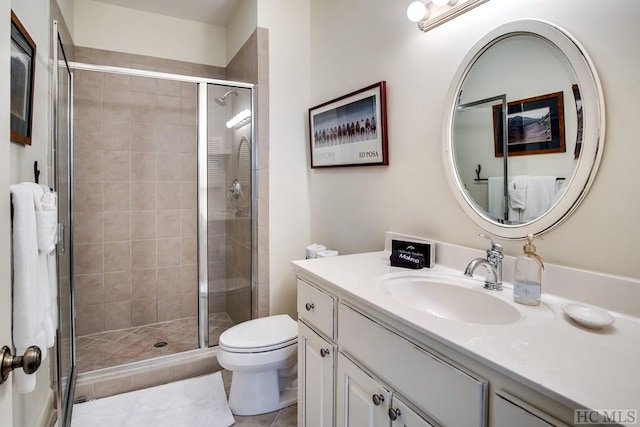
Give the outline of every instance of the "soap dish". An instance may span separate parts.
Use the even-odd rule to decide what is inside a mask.
[[[615,319],[610,313],[603,309],[585,304],[573,303],[562,304],[563,311],[572,318],[578,324],[587,328],[594,329],[600,329],[613,323]]]

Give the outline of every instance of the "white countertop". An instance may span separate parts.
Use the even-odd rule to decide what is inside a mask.
[[[437,317],[409,307],[391,298],[375,281],[379,276],[392,273],[413,271],[389,265],[389,251],[367,253],[293,262],[296,274],[344,294],[355,301],[377,308],[381,312],[454,349],[553,398],[562,400],[569,406],[596,410],[627,409],[640,410],[640,319],[627,315],[614,313],[615,323],[600,330],[591,330],[578,326],[563,312],[561,305],[569,300],[545,293],[543,285],[542,305],[531,307],[513,303],[511,285],[505,281],[505,289],[495,295],[512,304],[521,313],[521,319],[514,323],[498,325],[474,324]],[[462,275],[462,271],[436,264],[435,268],[420,270],[427,272]],[[484,281],[478,278],[478,287],[482,288]]]

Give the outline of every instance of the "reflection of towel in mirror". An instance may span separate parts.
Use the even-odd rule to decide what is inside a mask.
[[[554,204],[561,198],[565,191],[568,186],[568,180],[564,179],[557,179],[556,182],[556,193],[552,202],[552,204]]]
[[[527,190],[528,176],[515,176],[509,180],[508,190],[509,198],[509,204],[511,209],[520,210],[525,210],[527,205]]]
[[[530,221],[537,218],[546,212],[554,202],[557,189],[555,176],[529,176],[527,184],[527,194],[526,207],[521,216],[521,220]]]
[[[503,184],[503,176],[497,176],[495,177],[488,177],[488,209],[489,215],[493,218],[501,219],[504,217],[503,198],[504,193]]]

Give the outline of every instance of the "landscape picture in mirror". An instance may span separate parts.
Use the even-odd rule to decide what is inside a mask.
[[[507,117],[508,138],[507,143],[509,156],[566,152],[565,140],[563,92],[556,92],[530,98],[509,102]],[[493,120],[495,157],[503,157],[503,149],[502,104],[493,105]]]
[[[565,31],[550,23],[536,20],[522,20],[505,24],[491,31],[472,48],[458,69],[449,91],[451,103],[445,112],[443,150],[449,182],[460,205],[473,221],[487,232],[506,238],[523,238],[528,234],[539,234],[557,225],[576,209],[593,181],[602,155],[604,128],[604,100],[595,67],[578,41]]]

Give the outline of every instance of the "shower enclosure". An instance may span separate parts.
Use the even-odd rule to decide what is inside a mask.
[[[193,76],[165,67],[117,67],[70,63],[74,73],[74,274],[76,325],[76,361],[79,374],[216,345],[220,334],[235,323],[250,319],[254,311],[252,299],[255,215],[252,208],[255,191],[254,85]]]

